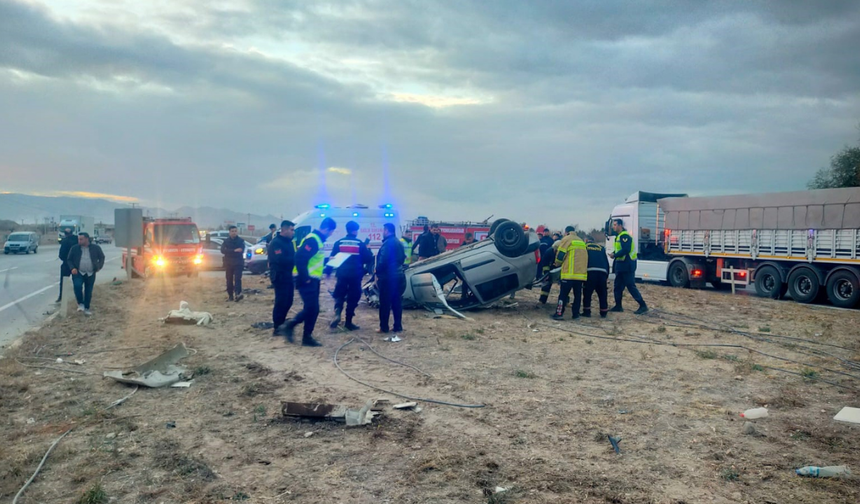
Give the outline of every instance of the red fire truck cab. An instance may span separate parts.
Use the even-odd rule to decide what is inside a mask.
[[[145,278],[160,274],[173,274],[178,275],[185,274],[190,277],[198,275],[200,266],[203,262],[201,241],[197,226],[190,218],[168,218],[162,219],[144,218],[143,224],[144,242],[143,247],[132,249],[131,255],[132,262],[131,266],[132,276]],[[123,258],[123,268],[127,264],[125,252]]]

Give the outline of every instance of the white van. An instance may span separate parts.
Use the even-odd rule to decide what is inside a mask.
[[[321,204],[301,214],[291,221],[295,223],[295,242],[298,247],[302,239],[315,229],[319,229],[323,220],[330,217],[335,220],[337,227],[331,237],[326,240],[324,247],[324,253],[328,258],[335,242],[346,235],[346,223],[350,221],[356,221],[360,226],[357,236],[362,241],[369,239],[368,247],[375,254],[381,246],[383,238],[383,227],[386,222],[394,225],[397,238],[400,238],[400,214],[389,204],[381,205],[377,208],[372,208],[362,205],[355,205],[347,207],[335,207],[325,204]],[[266,270],[267,255],[265,246],[257,245],[251,256],[246,259],[246,267],[252,273],[261,273]]]

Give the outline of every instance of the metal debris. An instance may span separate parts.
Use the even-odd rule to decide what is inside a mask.
[[[181,343],[170,350],[147,362],[130,370],[124,371],[105,371],[102,376],[110,378],[122,383],[133,384],[153,388],[158,388],[172,385],[183,380],[191,377],[184,367],[175,365],[180,360],[188,356],[189,352],[184,343]]]

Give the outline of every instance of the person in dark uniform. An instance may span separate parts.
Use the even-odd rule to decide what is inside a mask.
[[[293,304],[294,296],[293,270],[295,265],[295,258],[296,246],[293,240],[294,232],[294,223],[285,219],[281,224],[279,233],[272,239],[267,248],[268,264],[270,272],[270,279],[274,289],[275,297],[272,317],[274,326],[273,335],[280,335],[279,330],[285,322],[287,315]]]
[[[62,300],[64,277],[71,277],[71,269],[68,265],[67,261],[70,250],[73,246],[78,244],[78,238],[73,234],[71,228],[64,228],[64,236],[60,244],[59,253],[59,258],[62,262],[60,268],[61,276],[59,288],[59,295],[55,303],[60,303]]]
[[[279,233],[275,224],[274,223],[269,226],[269,232],[266,236],[265,235],[261,241],[264,241],[267,245],[271,243],[271,242]]]
[[[325,218],[322,222],[319,229],[308,234],[302,241],[296,253],[295,260],[299,293],[303,302],[303,308],[295,317],[284,324],[284,332],[288,341],[293,342],[293,329],[299,324],[303,324],[302,346],[318,347],[322,345],[312,336],[320,310],[319,304],[320,286],[324,270],[325,257],[323,251],[324,242],[333,232],[336,228],[336,222],[331,218]]]
[[[609,270],[609,264],[605,249],[602,245],[595,243],[593,236],[586,236],[586,248],[588,255],[588,261],[587,278],[584,291],[583,312],[583,317],[591,317],[591,303],[594,292],[597,292],[599,303],[600,318],[605,318],[607,315],[608,307],[607,296],[608,298],[607,286]]]
[[[405,291],[406,285],[403,267],[406,255],[396,236],[395,226],[391,223],[385,223],[383,231],[383,243],[377,255],[376,272],[378,282],[380,305],[379,318],[380,322],[379,333],[389,333],[389,318],[393,312],[394,323],[392,332],[399,333],[403,331],[402,322],[402,296]],[[394,336],[389,340],[394,342],[400,341],[400,337]]]
[[[470,232],[466,232],[464,235],[464,240],[459,246],[459,247],[463,247],[476,243],[476,241],[474,237],[474,234]]]
[[[613,270],[616,275],[614,287],[615,306],[609,311],[616,312],[623,312],[622,299],[625,288],[629,291],[634,300],[640,305],[634,314],[642,314],[647,312],[648,308],[635,283],[635,275],[637,255],[632,236],[624,229],[622,219],[613,219],[612,227],[616,235],[614,251],[611,255],[613,259]]]
[[[555,256],[553,249],[553,245],[554,241],[550,235],[549,229],[544,227],[539,234],[541,235],[539,249],[541,259],[537,266],[536,279],[542,278],[551,271]],[[539,301],[542,304],[546,304],[552,287],[552,281],[548,278],[542,286]]]
[[[226,288],[228,295],[228,301],[240,301],[244,296],[242,293],[242,277],[244,266],[244,253],[246,245],[244,239],[238,236],[238,228],[235,226],[229,226],[229,237],[222,242],[221,249],[226,276]]]
[[[336,283],[333,295],[335,299],[335,313],[334,320],[329,324],[333,330],[340,324],[344,301],[346,301],[346,318],[344,327],[351,331],[361,329],[353,321],[356,309],[362,294],[362,280],[366,271],[373,262],[373,253],[367,248],[366,243],[358,239],[357,234],[360,228],[358,222],[350,221],[345,225],[347,235],[336,242],[333,246],[330,257],[334,257],[339,253],[347,253],[351,255],[336,270]],[[331,275],[331,268],[326,268],[326,277]]]

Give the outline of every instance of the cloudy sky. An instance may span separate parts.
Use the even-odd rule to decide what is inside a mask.
[[[246,212],[291,216],[313,204],[396,203],[404,217],[480,220],[492,214],[533,223],[602,225],[612,207],[636,190],[714,194],[801,189],[834,152],[860,139],[860,1],[842,1],[545,1],[371,0],[367,1],[169,0],[0,0],[0,191],[48,194],[58,191],[109,194],[167,208],[210,205]]]

